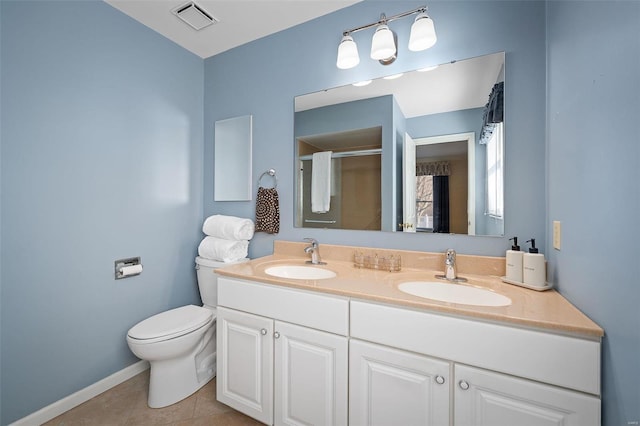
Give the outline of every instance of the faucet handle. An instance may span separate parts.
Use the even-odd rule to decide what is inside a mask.
[[[456,251],[453,249],[447,249],[446,254],[446,262],[449,263],[454,263],[456,258]]]
[[[304,238],[304,240],[310,243],[314,248],[318,246],[318,241],[313,238],[307,237],[308,238]]]

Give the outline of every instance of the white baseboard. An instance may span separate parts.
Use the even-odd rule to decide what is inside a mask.
[[[110,389],[144,371],[149,368],[149,362],[142,360],[115,373],[91,385],[45,407],[11,424],[11,426],[27,426],[40,425],[87,401],[96,396]]]

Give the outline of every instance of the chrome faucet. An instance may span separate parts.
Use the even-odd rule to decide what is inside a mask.
[[[321,261],[319,249],[319,245],[318,241],[312,238],[304,238],[304,240],[310,242],[310,245],[304,248],[304,252],[311,255],[311,260],[309,260],[305,263],[311,264],[318,265],[324,265],[327,263]]]
[[[457,277],[456,256],[456,252],[452,249],[447,249],[445,256],[445,279],[450,280],[455,280]]]
[[[456,252],[452,249],[448,249],[445,254],[445,271],[444,275],[436,275],[436,278],[445,279],[449,281],[458,282],[463,282],[467,281],[466,278],[458,277],[457,273],[456,258]]]

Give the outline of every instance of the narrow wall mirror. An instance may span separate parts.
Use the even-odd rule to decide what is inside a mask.
[[[434,69],[409,72],[395,79],[378,79],[365,86],[348,85],[296,97],[294,123],[296,174],[295,226],[408,232],[424,235],[430,233],[450,233],[474,235],[504,235],[502,172],[504,165],[503,99],[505,54],[499,53],[443,64]],[[312,189],[314,162],[314,154],[330,151],[329,178],[323,190],[330,207],[326,211],[312,208],[311,199],[319,194]]]
[[[252,199],[252,116],[248,115],[217,121],[215,123],[214,136],[215,140],[214,149],[214,201],[247,201]]]

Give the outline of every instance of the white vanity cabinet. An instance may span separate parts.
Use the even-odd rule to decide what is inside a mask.
[[[221,276],[218,281],[217,350],[217,396],[218,400],[266,424],[285,425],[378,425],[493,426],[600,425],[600,341],[598,337],[591,338],[527,328],[498,321],[491,321],[338,296],[325,293]]]
[[[217,398],[222,402],[264,423],[273,424],[273,349],[274,345],[273,332],[273,320],[258,316],[220,307],[217,310]]]
[[[383,425],[387,424],[476,426],[481,425],[600,425],[600,342],[596,341],[444,315],[359,301],[351,301],[350,406],[350,425]],[[392,422],[379,411],[386,401],[399,406],[389,408],[401,421]],[[449,406],[453,415],[449,419]]]
[[[455,426],[465,426],[488,425],[497,426],[528,425],[544,426],[548,425],[579,426],[600,424],[600,404],[598,399],[588,395],[536,382],[462,365],[455,365]]]
[[[349,402],[349,424],[354,425],[419,425],[440,426],[449,424],[450,398],[450,363],[425,356],[357,340],[352,338],[350,342],[349,367],[350,397]]]
[[[347,425],[348,299],[246,281],[219,277],[218,284],[217,345],[218,350],[217,394],[218,400],[266,424],[284,425],[289,424]]]

